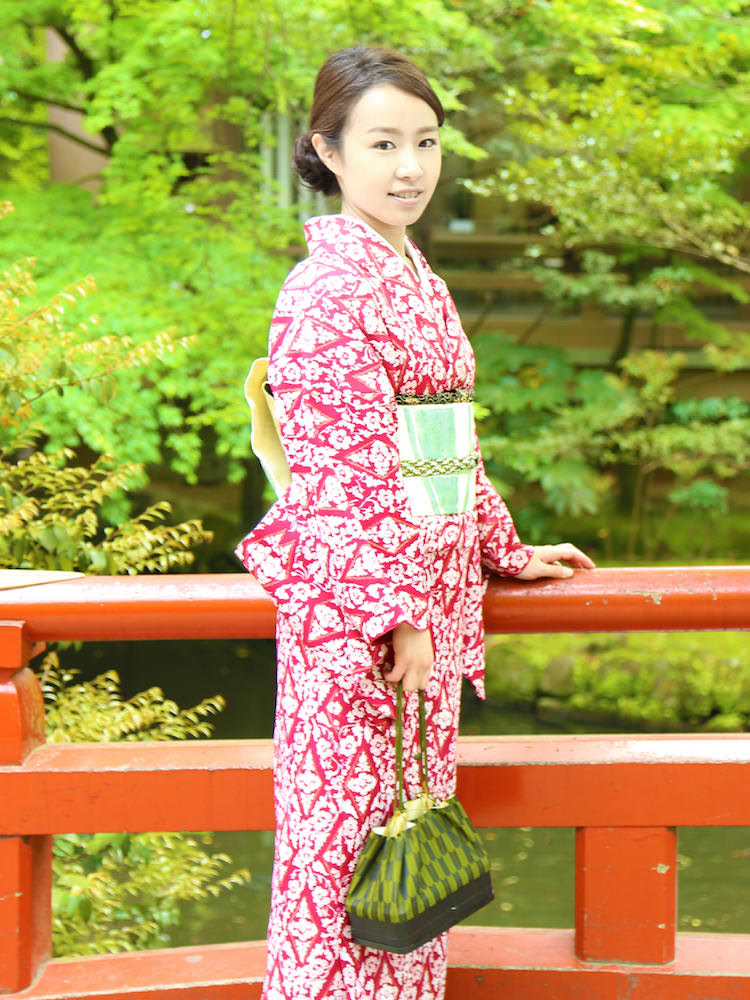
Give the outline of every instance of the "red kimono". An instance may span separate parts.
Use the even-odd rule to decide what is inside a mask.
[[[431,631],[436,660],[426,692],[431,790],[440,799],[455,791],[457,729],[462,675],[483,694],[482,566],[512,576],[526,566],[532,550],[519,541],[506,506],[487,479],[480,459],[476,474],[476,508],[468,513],[414,517],[400,472],[395,393],[426,395],[474,386],[475,360],[447,287],[410,243],[413,270],[375,230],[350,216],[334,215],[310,220],[306,227],[309,255],[289,275],[280,294],[271,327],[269,377],[292,478],[292,485],[236,550],[239,558],[276,601],[278,678],[275,735],[275,799],[277,823],[269,937],[269,961],[263,996],[267,1000],[443,1000],[446,965],[446,934],[405,956],[380,952],[352,943],[344,903],[349,882],[369,829],[385,821],[393,806],[394,691],[382,676],[392,662],[391,629],[403,622]],[[416,729],[416,698],[407,696],[406,747],[413,746]],[[420,792],[416,754],[406,770],[407,795]]]

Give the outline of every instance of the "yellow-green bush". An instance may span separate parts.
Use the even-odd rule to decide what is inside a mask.
[[[169,945],[169,929],[180,922],[180,903],[213,896],[249,880],[247,870],[226,871],[232,860],[226,854],[210,852],[211,833],[99,833],[91,835],[65,835],[54,838],[53,944],[56,955],[80,955],[133,950]],[[61,668],[57,654],[52,652],[43,661],[41,678],[47,706],[47,739],[51,742],[98,742],[183,739],[211,735],[210,717],[224,707],[223,697],[214,697],[184,711],[156,686],[123,701],[117,673],[111,670],[86,683],[76,683],[74,674]]]

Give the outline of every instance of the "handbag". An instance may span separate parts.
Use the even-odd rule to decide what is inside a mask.
[[[395,793],[393,813],[386,825],[370,832],[358,862],[347,894],[346,903],[353,940],[359,944],[385,951],[403,954],[414,950],[493,900],[489,858],[480,838],[457,798],[453,796],[443,801],[435,801],[430,793],[427,763],[424,691],[419,692],[420,771],[422,792],[418,798],[405,803],[403,779],[403,691],[400,682],[396,690]]]

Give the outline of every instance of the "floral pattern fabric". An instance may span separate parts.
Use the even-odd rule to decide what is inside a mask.
[[[369,830],[385,821],[393,805],[394,696],[383,676],[393,662],[391,630],[402,621],[431,631],[436,660],[427,689],[429,759],[433,794],[443,798],[455,791],[455,753],[462,674],[483,694],[482,566],[510,576],[524,569],[532,550],[520,543],[507,508],[486,477],[477,446],[476,508],[466,513],[423,517],[412,512],[399,465],[396,393],[427,394],[474,386],[474,357],[447,289],[410,243],[414,270],[368,225],[344,215],[311,219],[306,227],[309,256],[292,270],[279,296],[269,336],[269,378],[291,474],[291,486],[239,546],[236,554],[276,602],[278,679],[275,735],[275,799],[277,823],[265,999],[275,1000],[443,1000],[446,963],[445,934],[407,956],[383,953],[352,943],[344,907],[348,883]],[[408,697],[406,711],[406,747],[415,744],[417,699]],[[407,794],[416,795],[419,787],[416,756],[406,769]]]

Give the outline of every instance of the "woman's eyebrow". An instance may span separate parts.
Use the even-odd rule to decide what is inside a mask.
[[[375,132],[396,135],[402,135],[404,130],[394,127],[385,127],[377,126],[367,130],[367,134]],[[417,130],[417,134],[421,135],[438,131],[438,126],[426,126]]]

